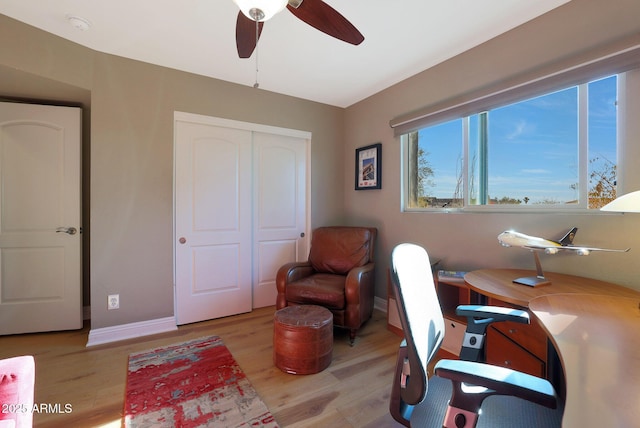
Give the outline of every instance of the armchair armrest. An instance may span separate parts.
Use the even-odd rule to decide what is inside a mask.
[[[288,283],[296,281],[312,274],[314,270],[309,261],[303,262],[291,262],[285,264],[278,269],[276,276],[276,285],[277,291],[276,304],[276,308],[280,309],[287,306],[286,297],[286,287]]]
[[[483,350],[487,327],[494,322],[509,321],[528,324],[530,321],[529,315],[527,311],[504,307],[480,305],[461,305],[456,308],[456,315],[467,317],[467,328],[464,337],[462,347],[460,354],[460,359],[468,361],[481,361],[483,357]]]
[[[436,375],[454,381],[454,390],[450,405],[462,409],[474,412],[479,409],[483,399],[491,395],[506,395],[518,397],[553,409],[557,408],[557,396],[554,388],[547,380],[506,368],[468,361],[456,360],[440,360],[435,366]],[[478,397],[469,398],[477,394],[464,394],[461,389],[463,382],[488,389],[478,393]]]
[[[360,292],[361,284],[370,284],[371,288],[373,285],[373,278],[375,266],[375,263],[371,262],[362,266],[353,268],[348,272],[345,283],[345,296],[348,304],[351,303],[359,303],[360,299]]]
[[[276,281],[278,285],[282,284],[284,289],[284,284],[289,282],[293,282],[312,274],[314,270],[310,262],[308,260],[303,262],[293,262],[287,263],[282,266],[278,269],[276,277]]]
[[[365,320],[369,319],[373,311],[373,307],[375,290],[374,280],[375,270],[375,263],[371,262],[362,266],[351,269],[347,275],[345,283],[345,301],[346,299],[345,322],[349,325],[359,327]],[[355,337],[355,330],[352,330],[353,338]]]

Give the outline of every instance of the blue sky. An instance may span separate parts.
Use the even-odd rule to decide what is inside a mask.
[[[510,197],[521,199],[528,197],[532,203],[547,200],[563,202],[578,198],[577,192],[570,187],[578,181],[577,124],[577,87],[491,111],[489,115],[489,197],[494,198]],[[458,120],[419,131],[421,145],[428,154],[428,160],[435,173],[434,181],[438,184],[428,193],[440,198],[452,198],[459,174],[462,147],[462,121]],[[616,107],[615,103],[616,79],[612,77],[591,83],[589,87],[589,159],[596,157],[605,158],[616,163]],[[470,141],[477,141],[477,115],[470,119]],[[473,150],[476,143],[471,143],[470,159],[474,158]]]

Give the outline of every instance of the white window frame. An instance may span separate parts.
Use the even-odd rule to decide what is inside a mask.
[[[544,204],[520,205],[495,204],[481,205],[470,205],[469,184],[469,167],[468,163],[469,151],[469,115],[462,118],[463,124],[463,146],[462,150],[463,162],[463,208],[440,208],[436,207],[424,208],[408,206],[409,183],[408,174],[409,151],[407,134],[400,135],[401,163],[401,212],[410,212],[452,213],[459,212],[492,212],[522,213],[543,212],[585,214],[591,214],[600,213],[599,209],[588,209],[588,190],[589,186],[588,169],[589,162],[588,121],[588,82],[577,85],[569,86],[560,91],[574,86],[578,87],[578,166],[579,202],[575,204]],[[622,106],[626,105],[625,99],[626,95],[624,81],[624,73],[618,74],[617,97],[618,104],[616,120],[619,134],[621,123],[627,115]],[[620,164],[621,142],[618,134],[616,146],[618,168]],[[599,80],[597,78],[590,81]]]

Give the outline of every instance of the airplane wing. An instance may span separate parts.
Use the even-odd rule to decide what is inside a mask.
[[[626,252],[630,251],[630,248],[622,249],[613,249],[603,248],[593,247],[571,246],[563,246],[558,248],[564,250],[585,251],[591,251],[614,252]]]
[[[567,251],[574,251],[578,255],[588,255],[592,252],[596,251],[603,252],[626,252],[630,251],[630,248],[622,249],[612,249],[593,247],[574,246],[570,245],[564,246],[550,246],[546,247],[542,246],[527,246],[526,248],[541,250],[548,254],[557,254],[560,250]]]

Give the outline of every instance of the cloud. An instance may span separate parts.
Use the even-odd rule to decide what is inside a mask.
[[[527,122],[524,120],[520,120],[516,125],[515,129],[505,137],[509,140],[511,140],[515,139],[521,135],[524,134],[527,129]]]

